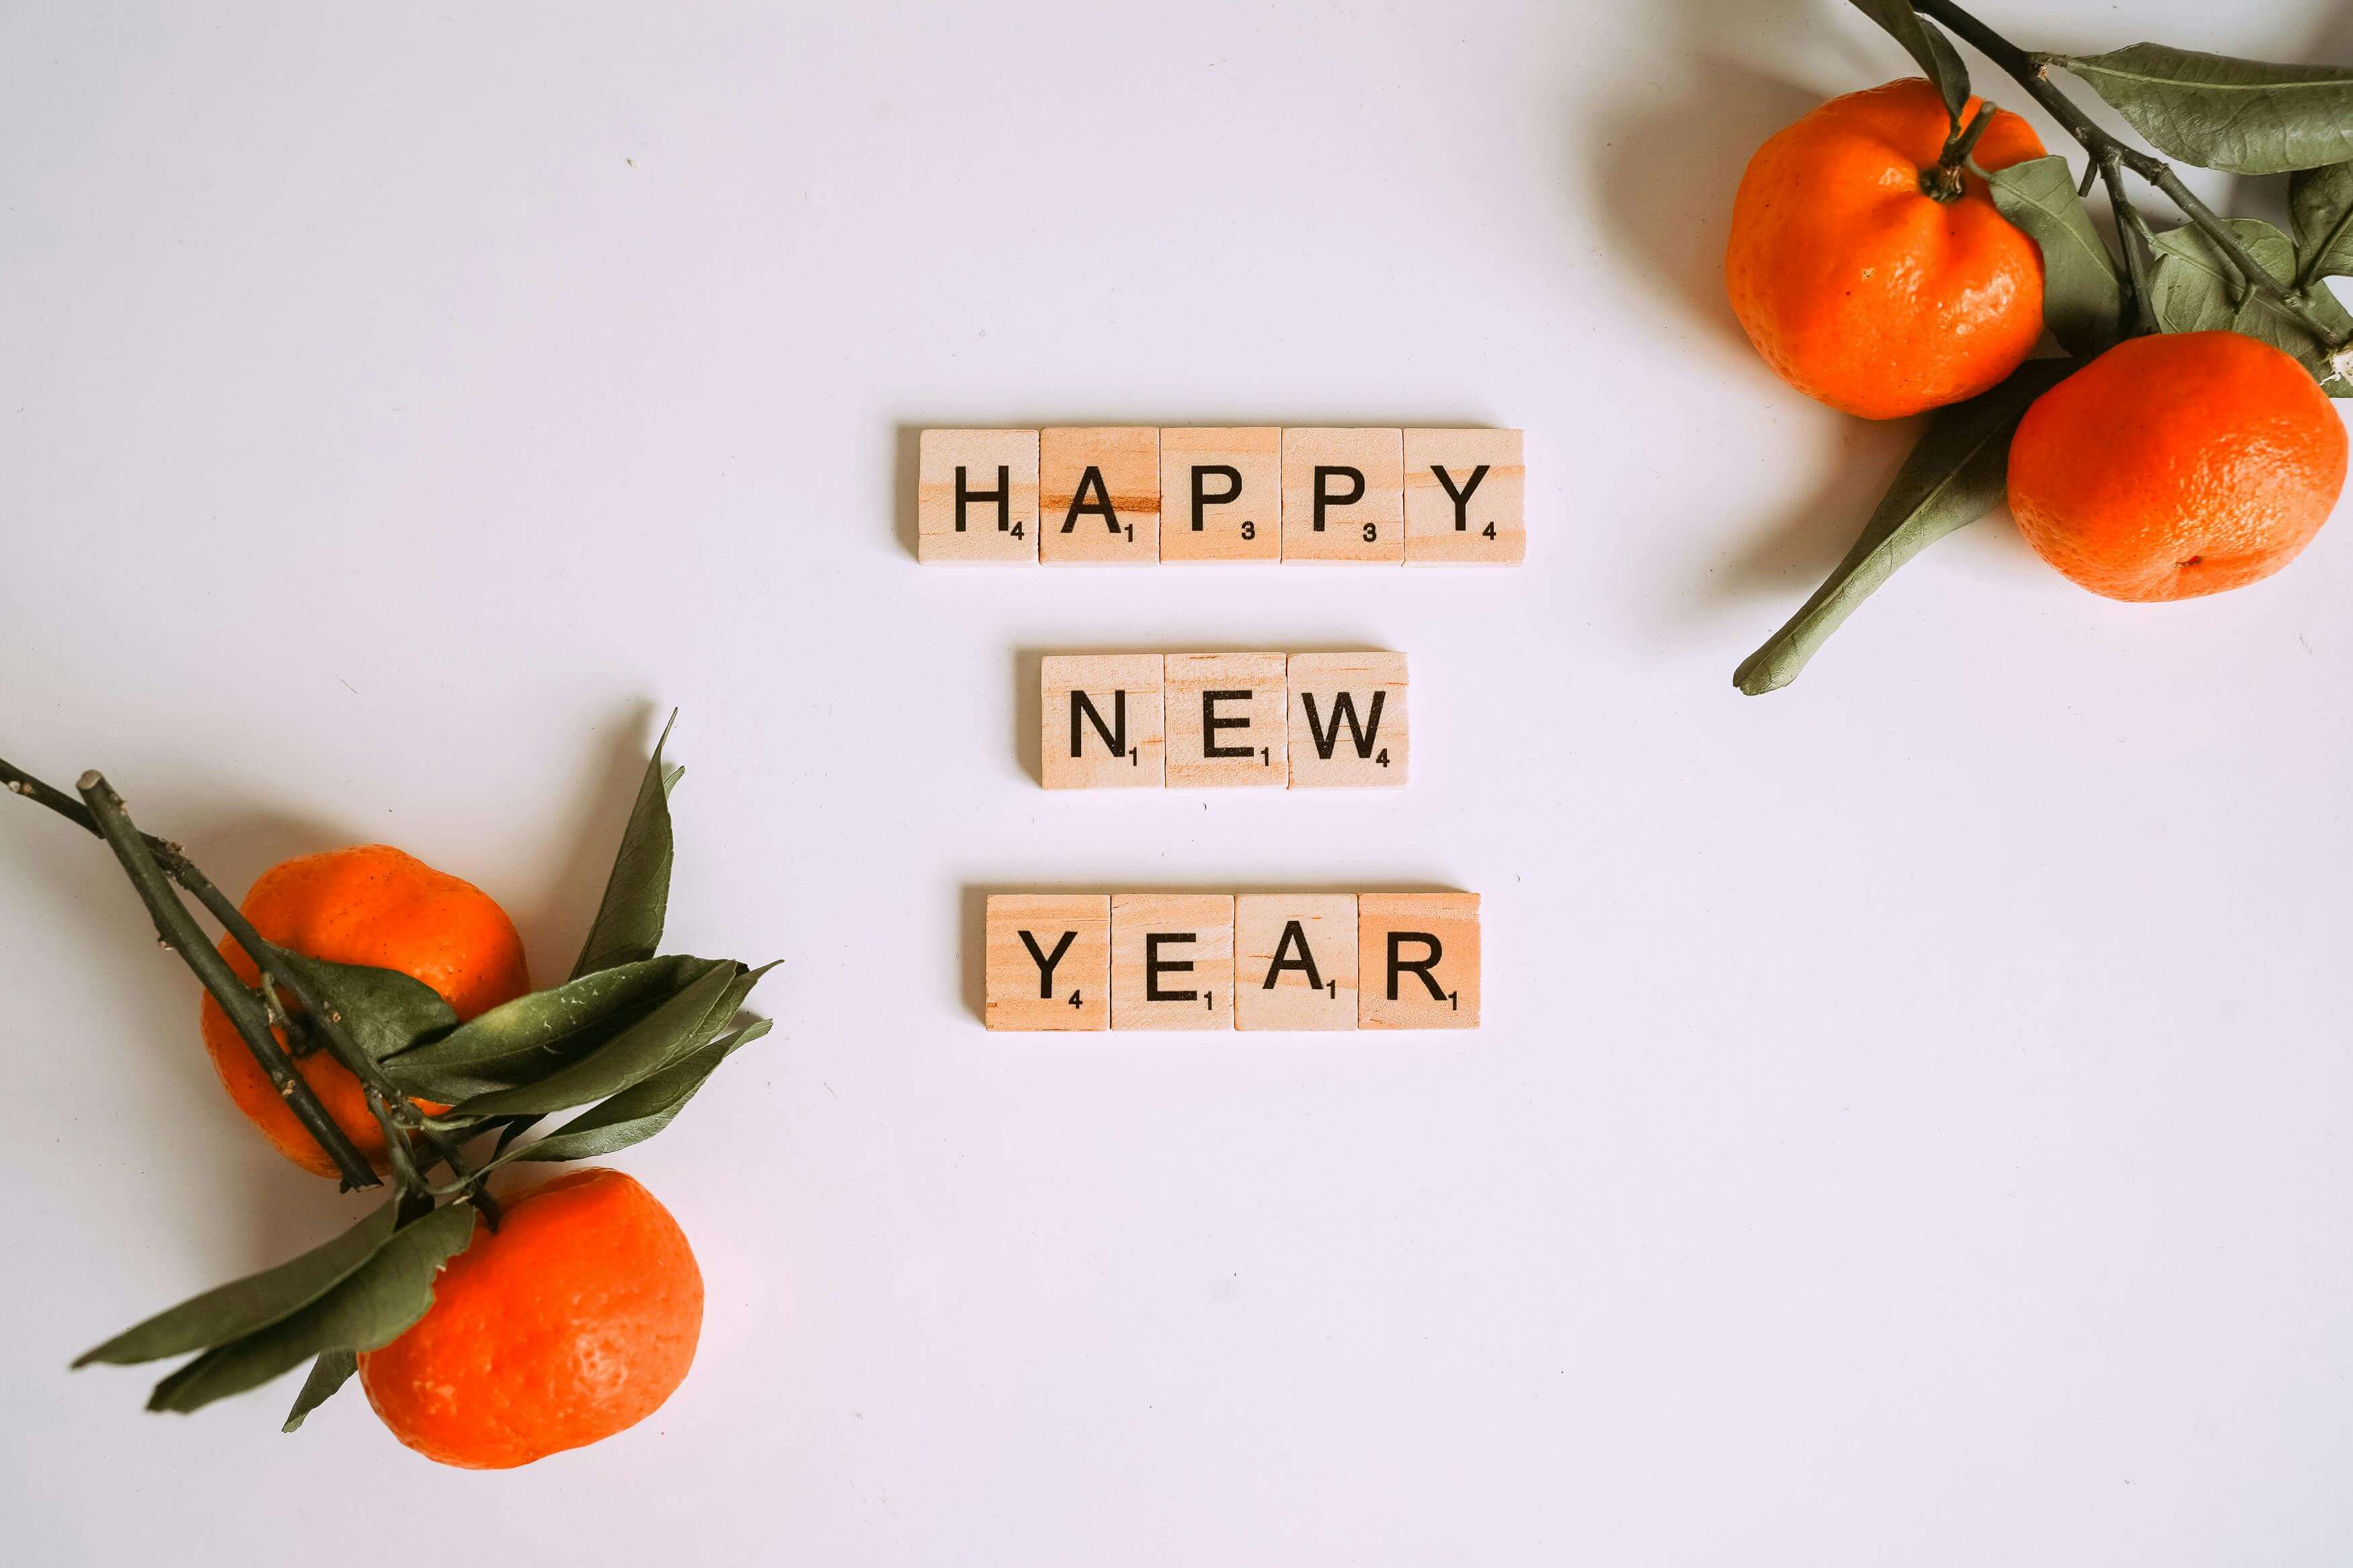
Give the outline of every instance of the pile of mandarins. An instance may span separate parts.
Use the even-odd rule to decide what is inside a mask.
[[[409,1448],[453,1467],[508,1468],[614,1436],[657,1410],[688,1374],[701,1330],[704,1286],[678,1222],[638,1181],[610,1169],[585,1169],[519,1192],[491,1193],[488,1179],[512,1166],[595,1159],[660,1132],[725,1058],[768,1028],[736,1016],[761,972],[734,962],[658,954],[673,855],[668,795],[676,779],[657,745],[580,963],[565,984],[533,992],[515,925],[480,889],[383,844],[308,855],[272,867],[231,907],[177,846],[139,833],[101,776],[84,774],[79,801],[2,762],[0,783],[107,838],[155,919],[159,933],[205,983],[200,1035],[229,1098],[288,1160],[351,1186],[391,1184],[396,1195],[348,1232],[286,1264],[195,1297],[102,1343],[77,1362],[138,1363],[195,1352],[156,1387],[149,1408],[186,1412],[312,1363],[287,1430],[355,1375],[382,1422]],[[227,931],[213,944],[181,900],[193,894]],[[543,1116],[580,1112],[542,1137],[525,1138]]]
[[[2353,72],[2268,66],[2142,45],[2097,58],[2027,57],[1948,0],[1855,0],[1932,73],[1831,100],[1767,140],[1750,161],[1735,196],[1725,270],[1731,304],[1749,340],[1782,380],[1829,405],[1874,420],[1942,410],[1853,553],[1793,622],[1745,665],[1736,680],[1752,693],[1784,685],[1853,605],[1920,546],[2004,500],[2042,559],[2081,585],[2118,601],[2177,600],[2241,587],[2280,571],[2328,520],[2347,476],[2348,436],[2323,384],[2347,394],[2339,361],[2353,362],[2353,323],[2323,279],[2353,269]],[[2094,126],[2050,80],[2052,67],[2072,69],[2168,153],[2245,174],[2295,172],[2295,237],[2252,219],[2219,219],[2179,185],[2168,164]],[[2074,175],[2021,117],[1975,97],[1940,21],[2010,72],[2084,145],[2116,210],[2122,267],[2085,215]],[[2127,174],[2151,182],[2182,205],[2190,224],[2159,234],[2130,203]],[[2065,357],[2033,358],[2048,326]]]
[[[607,1437],[653,1413],[684,1380],[698,1344],[703,1284],[686,1236],[663,1205],[632,1177],[609,1169],[573,1172],[508,1200],[495,1231],[478,1215],[472,1241],[443,1267],[426,1315],[385,1345],[355,1352],[358,1379],[374,1410],[402,1443],[440,1462],[472,1468],[509,1468]],[[522,940],[507,913],[479,888],[380,844],[299,857],[266,870],[250,888],[241,910],[265,941],[320,961],[390,969],[432,987],[461,1024],[530,994]],[[322,1176],[336,1173],[255,1062],[216,999],[201,1001],[202,1040],[230,1098],[287,1158]],[[385,1133],[371,1114],[360,1079],[322,1051],[293,1058],[324,1107],[380,1172],[389,1168]],[[219,948],[248,985],[259,985],[260,971],[231,936]],[[451,1108],[427,1100],[412,1102],[434,1116]]]

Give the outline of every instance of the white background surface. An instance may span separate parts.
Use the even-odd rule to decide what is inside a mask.
[[[1741,699],[1727,677],[1845,547],[1907,440],[1787,394],[1739,341],[1715,280],[1724,211],[1747,151],[1816,99],[1902,73],[1900,54],[1836,4],[1187,5],[1170,6],[12,6],[0,16],[0,753],[63,782],[94,764],[233,889],[286,854],[380,837],[483,884],[517,915],[543,980],[572,957],[659,709],[683,707],[675,947],[786,961],[759,995],[781,1026],[657,1142],[623,1156],[690,1230],[711,1290],[696,1373],[659,1416],[619,1440],[504,1476],[449,1472],[406,1454],[350,1394],[281,1437],[292,1381],[186,1420],[142,1415],[141,1371],[64,1372],[73,1352],[169,1301],[309,1246],[357,1210],[265,1149],[225,1103],[195,1040],[195,986],[162,954],[100,847],[27,806],[0,813],[10,1136],[0,1143],[0,1514],[15,1562],[309,1563],[431,1557],[894,1564],[1431,1563],[2340,1564],[2353,1537],[2353,1221],[2346,896],[2353,524],[2254,590],[2169,608],[2110,605],[2048,573],[1998,519],[1924,556],[1781,695]],[[909,552],[915,426],[1062,421],[1504,423],[1528,430],[1532,552],[1518,574],[1264,569],[987,573],[918,570]],[[1487,895],[1487,1028],[1473,1037],[993,1038],[971,1016],[979,889],[1430,883]],[[1405,795],[1043,795],[1016,739],[1039,649],[1371,645],[1412,655],[1417,779]],[[1991,19],[2041,47],[2163,40],[2269,58],[2353,59],[2353,20],[2327,5],[1987,4]]]

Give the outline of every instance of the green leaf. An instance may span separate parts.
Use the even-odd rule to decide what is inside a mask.
[[[1992,198],[2000,212],[2037,243],[2044,264],[2044,320],[2057,340],[2073,356],[2088,359],[2114,343],[2121,334],[2124,297],[2114,258],[2092,225],[2064,157],[2051,155],[2006,167],[1989,175]]]
[[[358,1046],[370,1057],[378,1060],[448,1033],[459,1021],[446,1002],[429,986],[404,973],[390,969],[331,963],[281,948],[273,948],[272,960],[288,967],[322,1005],[335,1014]]]
[[[599,1104],[535,1142],[521,1146],[504,1159],[521,1162],[552,1163],[602,1157],[648,1139],[663,1131],[727,1056],[769,1033],[771,1021],[761,1018],[732,1035],[715,1041]]]
[[[1947,108],[1950,121],[1957,127],[1970,94],[1970,85],[1966,67],[1951,43],[1941,31],[1914,10],[1908,0],[1852,0],[1858,8],[1900,43],[1936,89]]]
[[[622,963],[651,958],[658,952],[665,919],[675,848],[667,796],[683,770],[666,770],[661,751],[677,715],[673,710],[649,761],[599,908],[573,973],[575,978]]]
[[[2334,395],[2345,395],[2353,389],[2335,380],[2326,348],[2299,322],[2275,302],[2244,285],[2237,268],[2200,229],[2185,226],[2155,237],[2151,300],[2161,328],[2167,332],[2230,330],[2253,336],[2295,356]],[[2294,248],[2287,236],[2272,225],[2255,219],[2233,218],[2223,222],[2262,268],[2284,282],[2292,277],[2295,265]],[[2306,300],[2308,309],[2335,332],[2353,332],[2353,319],[2326,289],[2314,289]]]
[[[2076,361],[2056,359],[2029,361],[2000,385],[1978,397],[1937,411],[1850,552],[1796,616],[1737,668],[1734,683],[1744,694],[1759,695],[1789,684],[1832,631],[1901,566],[1930,543],[1985,515],[2004,497],[2009,442],[2031,404],[2076,368]]]
[[[2292,174],[2288,189],[2299,282],[2307,284],[2323,276],[2353,276],[2353,163],[2342,163]]]
[[[289,1434],[300,1429],[308,1415],[334,1395],[357,1371],[356,1352],[342,1348],[321,1351],[280,1430]]]
[[[370,1351],[390,1342],[422,1317],[431,1305],[433,1280],[448,1258],[467,1247],[473,1235],[475,1210],[463,1202],[447,1205],[395,1232],[362,1267],[323,1295],[287,1317],[207,1351],[158,1383],[147,1408],[186,1414],[212,1402],[260,1385],[313,1356],[330,1350]]]
[[[736,963],[712,970],[613,1040],[543,1079],[510,1089],[472,1096],[457,1105],[448,1115],[452,1121],[565,1110],[617,1094],[706,1046],[724,1028],[765,969],[752,972]]]
[[[396,1202],[387,1202],[346,1232],[284,1264],[205,1292],[149,1319],[75,1359],[75,1368],[91,1363],[132,1364],[208,1349],[276,1323],[319,1300],[364,1266],[396,1231]]]
[[[2270,64],[2143,43],[2090,57],[2036,57],[2062,66],[2079,77],[2161,152],[2202,167],[2249,174],[2278,174],[2353,160],[2353,70],[2332,67]]]
[[[496,1163],[514,1142],[543,1118],[539,1114],[530,1114],[493,1120],[480,1124],[484,1128],[496,1125],[500,1130],[493,1147],[492,1163]]]
[[[518,998],[475,1017],[447,1036],[384,1060],[383,1070],[404,1093],[449,1102],[534,1080],[559,1069],[621,1035],[696,982],[716,970],[736,971],[733,962],[672,955],[604,969],[554,988]]]

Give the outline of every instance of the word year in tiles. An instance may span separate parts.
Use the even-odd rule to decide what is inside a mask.
[[[1040,779],[1049,789],[1151,787],[1402,787],[1408,781],[1410,752],[1406,655],[1393,651],[1332,653],[1132,653],[1046,656],[1040,665]]]
[[[987,900],[985,954],[985,1026],[1000,1031],[1458,1029],[1479,1026],[1481,994],[1480,899],[1470,893],[1039,893],[993,894]]]
[[[1082,564],[1256,562],[1517,565],[1525,554],[1523,432],[1508,429],[1100,426],[1033,429],[925,429],[919,437],[918,555],[923,562]]]

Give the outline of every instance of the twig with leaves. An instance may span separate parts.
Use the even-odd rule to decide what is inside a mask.
[[[160,942],[182,959],[219,1005],[293,1115],[335,1165],[345,1190],[377,1185],[381,1179],[324,1108],[275,1037],[262,998],[243,984],[195,923],[171,883],[192,870],[177,845],[139,833],[132,824],[122,799],[98,772],[86,773],[79,782],[79,801],[0,760],[0,776],[13,793],[44,805],[108,842],[154,921]]]
[[[2353,69],[2248,61],[2146,43],[2092,56],[2027,52],[1951,0],[1852,0],[1910,54],[1944,100],[1950,127],[1946,159],[1972,127],[1963,117],[1972,92],[1967,68],[1947,28],[2017,81],[2085,153],[2082,181],[2057,154],[1978,174],[2001,214],[2037,242],[2043,258],[2045,324],[2068,358],[2028,361],[2000,387],[1936,413],[1853,549],[1798,613],[1735,671],[1735,686],[1752,696],[1787,686],[1857,605],[1926,545],[1988,513],[2002,499],[2009,443],[2031,403],[2072,370],[2131,334],[2232,330],[2256,337],[2295,356],[2333,396],[2353,395],[2353,319],[2323,279],[2353,274]],[[2093,121],[2051,77],[2061,69],[2081,80],[2169,159],[2237,174],[2288,174],[2293,236],[2260,220],[2221,217],[2185,185],[2171,163],[2121,140]],[[2128,173],[2162,193],[2188,221],[2159,231],[2131,198]],[[2122,254],[2121,265],[2082,203],[2094,180],[2108,193]]]
[[[280,1037],[313,1040],[360,1080],[385,1142],[397,1194],[353,1229],[287,1264],[195,1297],[94,1348],[75,1363],[130,1363],[195,1354],[155,1387],[149,1408],[185,1412],[271,1379],[309,1359],[313,1366],[285,1424],[290,1432],[352,1376],[360,1352],[388,1343],[427,1310],[435,1274],[499,1214],[483,1181],[507,1163],[566,1162],[607,1155],[662,1131],[728,1056],[768,1032],[766,1019],[736,1020],[766,966],[659,953],[674,857],[669,795],[681,773],[662,760],[667,727],[649,763],[602,900],[571,980],[459,1023],[440,994],[398,971],[325,962],[269,942],[175,844],[141,833],[102,775],[84,774],[76,798],[2,761],[0,784],[100,837],[111,847],[169,946],[205,984],[301,1123],[353,1188],[383,1183],[296,1068]],[[260,980],[248,987],[206,936],[179,895],[192,894],[253,962]],[[582,1112],[536,1142],[519,1135],[542,1117],[572,1109]],[[463,1145],[493,1129],[501,1134],[488,1159],[470,1163]],[[428,1174],[433,1163],[447,1164],[450,1178],[437,1184]],[[428,1117],[418,1099],[448,1106]]]

